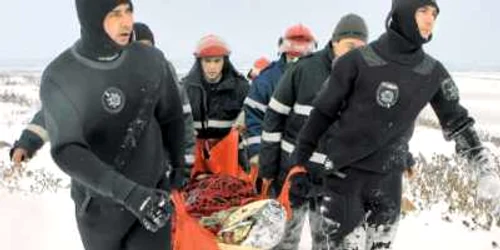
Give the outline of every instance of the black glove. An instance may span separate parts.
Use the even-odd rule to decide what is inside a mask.
[[[323,179],[324,171],[318,167],[307,167],[307,173],[300,173],[295,175],[291,178],[290,199],[293,207],[300,206],[310,199],[318,197],[323,195],[323,191],[322,189],[323,183]]]
[[[304,200],[310,197],[313,184],[308,174],[300,173],[301,174],[297,174],[291,178],[291,180],[290,197],[294,196],[298,198],[304,199]]]
[[[255,189],[256,193],[261,194],[262,192],[264,181],[262,178],[258,177],[256,180],[255,185]]]
[[[172,212],[172,205],[171,205],[168,193],[162,190],[149,188],[139,185],[137,185],[123,202],[124,206],[136,216],[146,229],[152,232],[156,232],[161,228],[166,225]]]
[[[169,175],[170,188],[173,189],[181,189],[186,185],[190,178],[190,173],[191,169],[189,168],[173,168]]]
[[[259,194],[262,192],[262,186],[264,182],[264,180],[271,181],[271,184],[270,189],[268,195],[273,198],[277,197],[280,194],[282,182],[284,179],[282,181],[281,175],[272,171],[265,171],[268,169],[262,169],[259,165],[258,177],[256,183],[256,189]],[[254,163],[256,158],[253,158]]]

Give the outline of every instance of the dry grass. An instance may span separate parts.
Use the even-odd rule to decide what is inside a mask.
[[[21,94],[12,93],[10,92],[5,91],[2,93],[0,93],[0,102],[5,103],[10,103],[18,105],[24,107],[30,107],[35,104],[33,102],[33,101]]]
[[[33,170],[24,168],[14,168],[4,161],[0,161],[0,188],[5,189],[11,193],[26,194],[40,194],[48,192],[57,192],[58,190],[70,188],[65,184],[62,178],[58,178],[52,173],[42,168]]]
[[[471,219],[462,221],[464,225],[472,230],[479,229],[489,230],[494,226],[500,226],[499,219],[494,217],[491,213],[493,210],[493,204],[486,202],[476,200],[476,192],[477,182],[475,181],[476,171],[470,167],[458,157],[451,158],[441,155],[436,154],[428,161],[421,155],[417,157],[417,177],[408,183],[408,190],[416,208],[416,212],[427,210],[436,205],[444,202],[449,207],[444,215],[442,220],[451,221],[454,215],[462,215]]]

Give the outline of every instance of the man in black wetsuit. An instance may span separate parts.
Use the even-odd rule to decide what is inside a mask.
[[[458,154],[464,156],[477,171],[479,197],[498,201],[500,197],[500,182],[491,152],[483,147],[473,126],[474,121],[460,104],[458,90],[448,72],[441,63],[424,52],[422,45],[431,40],[434,25],[439,9],[435,0],[394,0],[391,11],[387,19],[387,31],[379,39],[365,47],[350,52],[337,60],[330,75],[328,83],[313,103],[313,109],[308,120],[299,134],[297,147],[292,156],[291,165],[307,166],[308,176],[299,176],[293,181],[295,185],[307,187],[303,180],[318,178],[319,170],[306,164],[317,146],[318,140],[330,126],[334,127],[329,133],[327,154],[335,171],[344,175],[324,175],[324,197],[321,203],[323,243],[318,249],[390,249],[394,239],[400,212],[402,174],[408,160],[408,143],[412,136],[415,118],[429,101],[439,119],[446,139],[455,141]]]
[[[76,7],[81,27],[81,37],[76,43],[51,62],[43,72],[40,91],[44,120],[51,144],[51,153],[56,164],[72,178],[71,194],[76,206],[76,219],[83,244],[86,249],[170,249],[170,207],[168,188],[163,184],[169,161],[175,171],[183,167],[183,143],[184,136],[182,106],[173,75],[165,64],[166,60],[158,49],[138,43],[128,43],[133,27],[133,6],[130,0],[76,0]]]

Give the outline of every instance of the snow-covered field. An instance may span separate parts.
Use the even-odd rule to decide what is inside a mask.
[[[73,215],[74,210],[68,189],[64,188],[68,183],[67,177],[57,169],[50,158],[48,151],[48,147],[44,147],[26,167],[32,171],[32,177],[20,180],[21,189],[10,192],[7,187],[0,185],[0,250],[28,250],[35,249],[54,250],[69,249],[82,250]],[[500,249],[500,228],[494,225],[489,231],[477,227],[470,215],[449,213],[448,204],[444,201],[429,208],[407,215],[401,222],[394,249],[403,250],[471,249],[476,250]],[[8,166],[8,146],[2,144],[8,143],[12,144],[31,117],[39,107],[37,87],[39,76],[39,72],[0,72],[0,149],[0,168]],[[500,138],[500,73],[475,73],[455,73],[455,79],[462,93],[463,102],[478,122],[478,127],[493,137]],[[426,126],[418,126],[411,144],[411,149],[414,155],[421,155],[430,161],[436,153],[451,157],[454,151],[454,144],[445,142],[440,131]],[[52,192],[49,188],[53,185],[39,182],[35,185],[30,181],[43,174],[60,187],[59,192]],[[300,249],[310,249],[310,238],[305,227]],[[435,119],[430,109],[423,112],[423,118],[431,121]],[[500,151],[496,143],[487,144],[500,156]],[[37,194],[36,190],[46,190],[41,194]]]

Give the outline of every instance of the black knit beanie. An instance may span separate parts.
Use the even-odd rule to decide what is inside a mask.
[[[362,40],[366,42],[368,38],[368,30],[363,18],[355,14],[349,14],[342,17],[335,28],[332,37],[332,41],[338,41],[344,38],[357,38]]]

